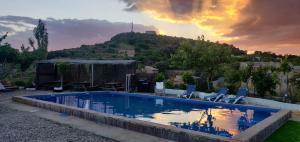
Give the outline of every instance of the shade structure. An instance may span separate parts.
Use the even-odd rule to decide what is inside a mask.
[[[78,83],[85,83],[92,87],[97,85],[98,86],[103,85],[108,82],[116,82],[120,83],[125,87],[126,79],[126,75],[131,74],[136,74],[137,65],[136,61],[132,60],[83,60],[61,59],[53,59],[51,60],[43,60],[36,63],[36,79],[35,81],[38,88],[41,88],[47,84],[54,82],[59,81],[60,77],[58,73],[58,63],[65,63],[66,67],[66,70],[63,76],[65,84]]]

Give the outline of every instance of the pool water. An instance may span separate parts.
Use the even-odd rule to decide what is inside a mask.
[[[206,102],[172,98],[127,93],[105,92],[87,92],[85,93],[59,94],[55,95],[29,96],[28,97],[45,101],[86,109],[93,110],[98,112],[107,113],[119,116],[157,123],[160,124],[174,126],[174,127],[192,130],[231,138],[232,137],[272,115],[274,113],[279,111],[275,109],[262,108],[250,106],[235,105]]]

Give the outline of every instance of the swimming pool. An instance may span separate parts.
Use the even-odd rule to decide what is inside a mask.
[[[28,98],[40,100],[64,105],[74,107],[110,114],[123,117],[136,119],[155,123],[173,127],[211,134],[227,138],[231,138],[237,135],[258,123],[269,117],[280,110],[276,110],[278,109],[263,108],[251,106],[247,106],[226,104],[197,101],[163,97],[137,94],[110,92],[87,92],[83,93],[56,94],[50,95],[28,96]]]

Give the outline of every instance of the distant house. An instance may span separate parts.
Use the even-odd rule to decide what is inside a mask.
[[[280,68],[281,64],[280,62],[240,62],[240,69],[243,69],[249,65],[250,63],[253,64],[253,70],[257,70],[258,68],[265,67],[269,67]],[[279,72],[281,73],[278,73],[278,77],[280,82],[279,83],[277,86],[275,91],[280,94],[284,94],[286,91],[286,86],[287,80],[286,76],[283,72]],[[289,73],[289,77],[292,77],[294,73],[295,74],[299,74],[300,72],[300,66],[292,66],[293,70]],[[253,84],[254,83],[250,82],[250,89],[249,91],[252,93],[254,93],[254,89]]]
[[[240,67],[241,69],[245,68],[250,64],[254,65],[253,66],[254,71],[255,70],[262,67],[271,67],[278,68],[280,67],[280,63],[278,62],[240,62]]]
[[[156,35],[157,34],[156,31],[147,31],[144,33],[151,35]]]
[[[159,70],[158,69],[151,66],[145,66],[144,68],[140,69],[139,73],[140,71],[140,73],[153,74],[157,74]]]
[[[118,49],[118,54],[129,57],[135,57],[135,50],[133,49]]]
[[[300,74],[300,66],[294,66],[293,68],[293,72],[296,73]]]
[[[116,82],[120,83],[125,87],[126,77],[127,74],[136,74],[137,65],[136,61],[132,60],[83,60],[61,59],[53,59],[51,60],[43,60],[36,63],[36,84],[38,89],[46,89],[50,83],[57,82],[60,80],[60,76],[58,74],[58,64],[62,62],[66,64],[66,71],[63,79],[65,83],[63,84],[85,83],[92,87],[95,86],[100,86],[106,83],[111,82]]]

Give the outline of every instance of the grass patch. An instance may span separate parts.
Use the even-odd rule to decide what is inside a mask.
[[[285,124],[271,135],[265,142],[300,142],[300,122],[294,121],[289,121]]]

